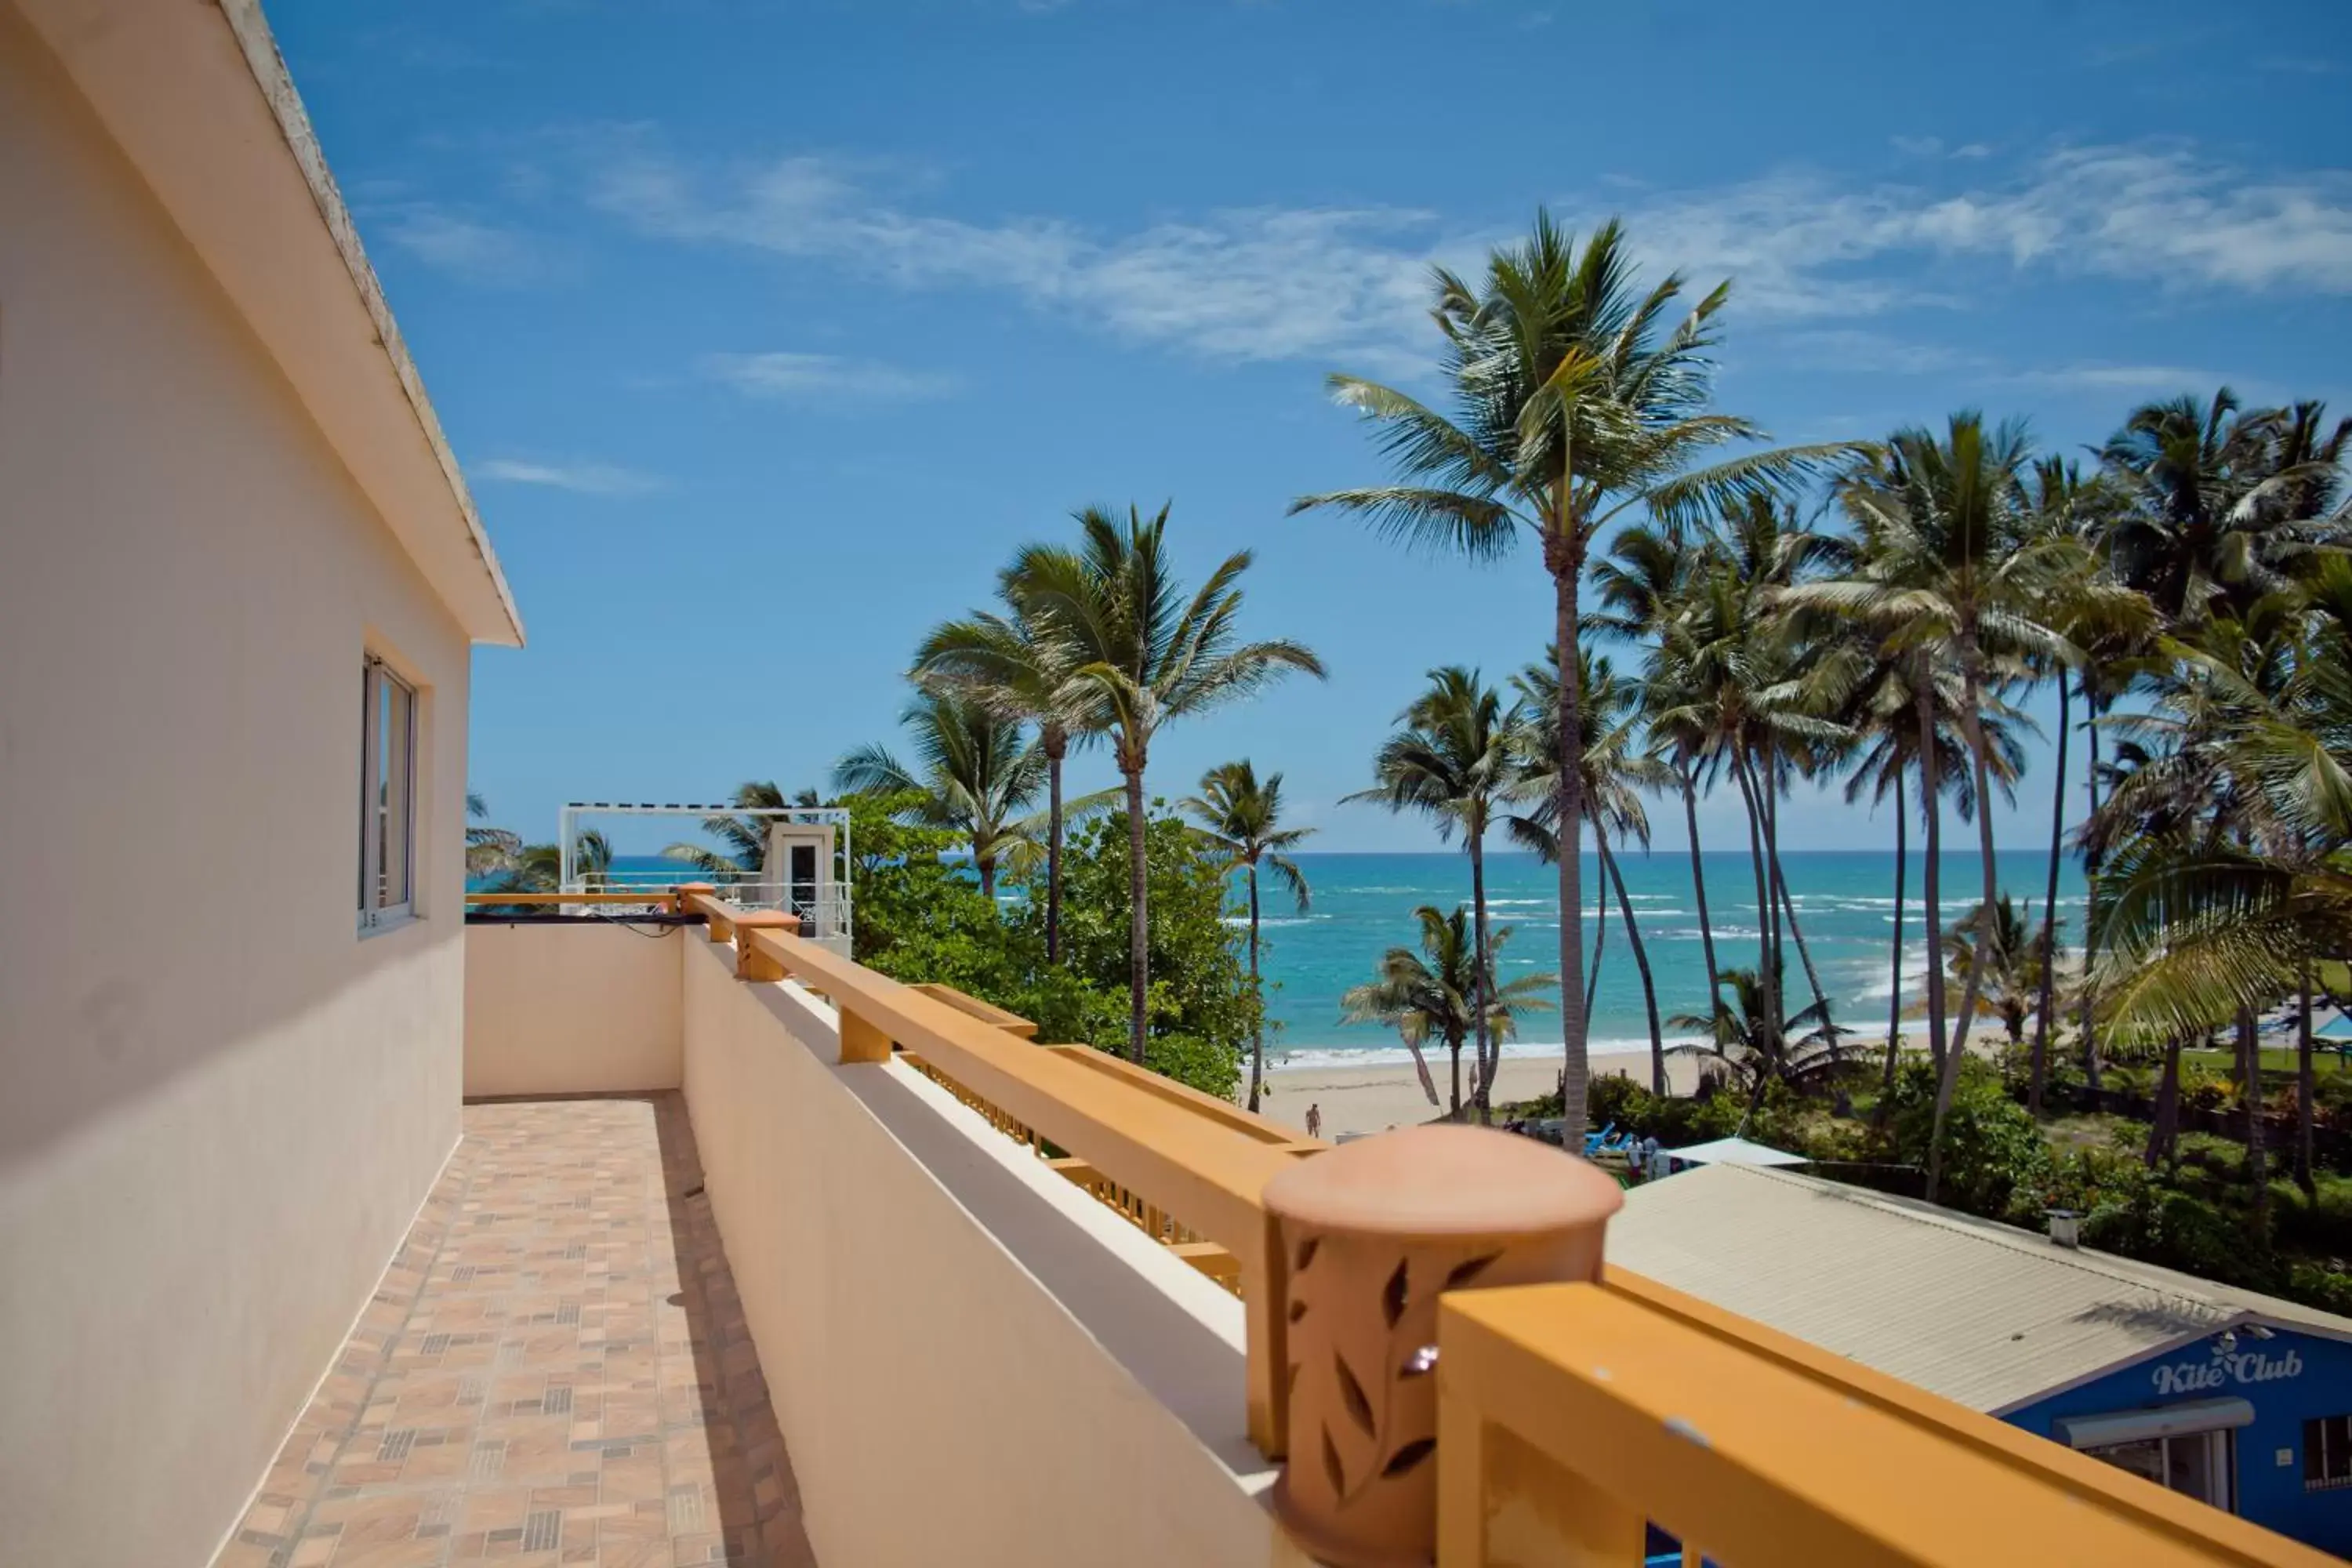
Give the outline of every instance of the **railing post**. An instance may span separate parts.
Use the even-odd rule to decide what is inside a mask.
[[[1299,1542],[1317,1556],[1352,1565],[1428,1563],[1436,1547],[1438,1496],[1437,1303],[1446,1289],[1601,1279],[1604,1224],[1623,1202],[1616,1184],[1585,1161],[1533,1141],[1486,1129],[1441,1123],[1356,1142],[1297,1164],[1267,1183],[1263,1199],[1279,1237],[1272,1263],[1285,1273],[1268,1336],[1282,1356],[1272,1373],[1286,1393],[1286,1469],[1275,1489],[1276,1508]],[[1251,1367],[1251,1414],[1255,1426],[1261,1374]],[[1254,1363],[1260,1345],[1255,1317],[1250,1348]]]
[[[690,912],[689,904],[692,897],[698,894],[716,899],[718,892],[716,885],[702,881],[679,884],[672,889],[672,908],[675,912],[682,914]],[[719,940],[713,930],[712,941]]]
[[[789,935],[798,931],[798,917],[774,910],[750,910],[734,915],[732,921],[736,948],[736,977],[741,981],[772,982],[786,978],[786,971],[782,963],[758,946],[751,938],[755,930],[778,931]]]
[[[892,1055],[892,1041],[888,1035],[866,1020],[851,1012],[841,998],[835,997],[839,1038],[839,1062],[844,1064],[888,1062]]]

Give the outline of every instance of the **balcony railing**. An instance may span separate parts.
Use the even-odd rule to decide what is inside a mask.
[[[1437,1303],[1435,1542],[1399,1542],[1397,1562],[1434,1554],[1441,1568],[1506,1563],[1640,1563],[1652,1526],[1681,1540],[1685,1563],[2195,1563],[2315,1568],[2334,1559],[2126,1473],[1619,1270],[1596,1282],[1448,1290]],[[678,910],[705,920],[712,943],[731,943],[736,977],[757,984],[784,980],[833,1004],[841,1064],[902,1063],[926,1075],[1196,1268],[1238,1291],[1246,1322],[1246,1430],[1267,1458],[1283,1458],[1288,1434],[1290,1292],[1282,1228],[1264,1198],[1268,1183],[1325,1146],[1090,1047],[1034,1043],[1027,1021],[944,987],[912,985],[886,977],[797,934],[789,915],[751,910],[690,887],[674,894]]]

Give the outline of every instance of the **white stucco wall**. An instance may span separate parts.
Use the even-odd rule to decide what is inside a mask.
[[[459,628],[359,493],[272,363],[13,6],[0,3],[0,1549],[6,1561],[163,1568],[206,1562],[366,1300],[458,1135],[462,1004],[461,849],[468,650]],[[372,644],[424,687],[417,921],[362,942],[354,932],[362,656]]]
[[[681,1082],[680,953],[688,943],[708,943],[700,926],[634,925],[574,919],[559,924],[478,922],[466,927],[464,1092],[469,1097],[646,1091],[677,1089]]]
[[[811,1543],[822,1563],[866,1565],[1116,1563],[1139,1568],[1304,1563],[1261,1500],[1271,1477],[1244,1437],[1241,1305],[902,1064],[838,1067],[832,1012],[793,985],[734,981],[730,948],[704,944],[683,952],[687,1098],[714,1211],[796,1474]]]

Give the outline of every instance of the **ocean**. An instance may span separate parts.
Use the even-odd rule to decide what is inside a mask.
[[[1300,913],[1271,880],[1263,891],[1262,960],[1269,991],[1268,1058],[1300,1064],[1408,1060],[1391,1029],[1340,1020],[1341,994],[1370,978],[1388,947],[1418,944],[1415,907],[1469,903],[1468,858],[1458,850],[1420,853],[1307,853],[1296,857],[1310,886],[1310,908]],[[1895,858],[1890,851],[1784,851],[1784,877],[1837,1021],[1868,1038],[1883,1034],[1890,994]],[[1653,971],[1662,1017],[1705,1011],[1706,971],[1687,851],[1664,847],[1620,858]],[[1500,960],[1503,979],[1558,970],[1557,871],[1526,853],[1488,854],[1489,921],[1512,933]],[[1640,980],[1612,895],[1590,1038],[1591,1051],[1647,1051],[1650,1043]],[[1726,968],[1755,965],[1759,924],[1753,864],[1743,851],[1709,851],[1703,861],[1719,963]],[[1924,997],[1923,856],[1914,852],[1906,873],[1904,968],[1906,1007]],[[2037,929],[2047,864],[2040,851],[1999,851],[2000,886],[2017,899]],[[1974,906],[1980,877],[1975,853],[1945,855],[1941,906],[1948,927]],[[1529,1014],[1507,1053],[1542,1056],[1561,1049],[1557,1011]],[[2062,941],[2080,939],[2085,888],[2078,861],[2061,865]],[[676,864],[653,856],[616,856],[614,870],[665,880]],[[1589,964],[1599,866],[1589,853],[1583,867]],[[1791,942],[1786,992],[1801,1005],[1811,995]],[[1233,925],[1247,926],[1238,878]],[[1667,1043],[1690,1037],[1667,1026]]]
[[[1310,908],[1302,914],[1270,883],[1263,895],[1263,964],[1269,984],[1269,1057],[1300,1063],[1406,1059],[1393,1032],[1379,1025],[1342,1023],[1339,1001],[1344,990],[1371,979],[1381,953],[1391,945],[1418,946],[1415,906],[1469,903],[1468,858],[1458,851],[1402,854],[1303,854],[1297,858],[1312,891]],[[1783,867],[1792,902],[1838,1023],[1883,1035],[1891,989],[1895,857],[1891,851],[1784,852]],[[1705,1012],[1706,968],[1687,851],[1664,848],[1620,859],[1654,974],[1662,1016]],[[1501,978],[1558,971],[1559,920],[1556,870],[1527,854],[1489,854],[1486,863],[1490,922],[1513,933],[1501,953]],[[1612,893],[1590,1039],[1592,1051],[1648,1050],[1642,986]],[[1707,852],[1703,860],[1719,964],[1753,967],[1759,926],[1752,862],[1744,852]],[[1905,923],[1906,1006],[1919,1001],[1926,963],[1921,893],[1925,858],[1914,853],[1906,872]],[[2048,866],[2042,853],[1999,851],[2000,886],[2017,899],[2037,930]],[[1981,877],[1976,854],[1943,857],[1941,902],[1947,927],[1974,906]],[[1557,1053],[1562,1038],[1556,1010],[1528,1015],[1509,1054]],[[2085,888],[2078,862],[2061,866],[2061,942],[2081,933]],[[1584,868],[1588,966],[1595,922],[1591,901],[1601,886],[1596,858],[1588,853]],[[1790,943],[1787,994],[1810,1001],[1803,971]],[[1668,1044],[1689,1036],[1667,1027]]]

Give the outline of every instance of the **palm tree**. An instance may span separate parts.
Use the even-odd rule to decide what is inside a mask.
[[[1620,863],[1609,842],[1650,844],[1650,827],[1641,792],[1669,787],[1677,778],[1673,769],[1639,748],[1641,723],[1636,688],[1616,675],[1608,658],[1587,648],[1580,653],[1580,715],[1588,728],[1580,753],[1586,776],[1583,786],[1604,894],[1613,889],[1643,992],[1652,1049],[1654,1094],[1667,1092],[1662,1024],[1653,973]],[[1514,795],[1533,800],[1534,809],[1509,821],[1513,837],[1548,860],[1557,857],[1559,845],[1550,827],[1550,803],[1556,796],[1550,775],[1562,752],[1549,725],[1558,708],[1550,689],[1554,676],[1549,660],[1528,667],[1514,679],[1523,710],[1535,716],[1520,729],[1515,744],[1518,763]],[[1586,1002],[1588,1022],[1592,1002],[1590,990]],[[1600,965],[1597,941],[1594,969]]]
[[[1718,1001],[1712,1016],[1680,1015],[1670,1021],[1676,1030],[1703,1033],[1705,1042],[1674,1047],[1675,1054],[1712,1057],[1722,1062],[1748,1088],[1749,1114],[1760,1106],[1771,1084],[1778,1081],[1801,1091],[1816,1088],[1833,1077],[1845,1059],[1835,1030],[1829,1026],[1819,1002],[1776,1022],[1769,1002],[1780,989],[1765,984],[1752,969],[1734,967],[1722,975],[1727,995]]]
[[[508,829],[477,825],[488,815],[486,801],[479,793],[468,790],[466,795],[467,815],[470,820],[465,833],[467,874],[469,879],[486,877],[511,868],[525,847],[520,836]]]
[[[1957,672],[1938,668],[1916,650],[1886,654],[1868,638],[1854,638],[1833,658],[1853,679],[1841,714],[1859,738],[1843,795],[1852,804],[1868,795],[1874,805],[1892,800],[1895,805],[1895,853],[1889,1016],[1881,1089],[1890,1093],[1895,1086],[1903,1005],[1903,964],[1910,802],[1906,795],[1906,784],[1922,778],[1914,680],[1929,678],[1938,682],[1936,773],[1962,823],[1973,821],[1976,806],[1969,752],[1956,719],[1962,695]],[[1989,773],[2005,798],[2014,800],[2014,785],[2024,771],[2024,752],[2017,731],[2025,722],[2022,715],[1997,697],[1985,696],[1978,722],[1991,750]],[[1927,977],[1929,998],[1926,1008],[1939,1024],[1943,1015],[1944,967],[1935,962],[1931,951]]]
[[[1944,960],[1954,973],[1975,982],[1970,988],[1981,1015],[2000,1019],[2013,1047],[2023,1044],[2025,1018],[2033,1011],[2041,982],[2042,935],[2029,935],[2025,919],[2010,895],[2003,893],[1994,908],[1992,920],[1985,921],[1981,909],[1972,909],[1959,925],[1944,935]]]
[[[908,796],[908,816],[926,826],[953,833],[969,844],[983,897],[994,904],[998,866],[1009,858],[1022,861],[1034,847],[1043,825],[1028,811],[1046,779],[1042,749],[1025,738],[1020,721],[1006,719],[986,703],[942,689],[920,692],[901,716],[914,747],[917,765],[909,768],[879,743],[862,746],[845,755],[835,768],[835,787],[850,793]]]
[[[562,890],[562,847],[555,843],[519,845],[498,869],[497,875],[479,890],[494,893],[548,892]],[[609,842],[598,829],[583,829],[575,837],[573,848],[574,873],[592,887],[608,873],[613,855]]]
[[[1017,586],[1020,611],[1050,625],[1067,642],[1071,680],[1083,695],[1088,727],[1108,733],[1125,786],[1130,858],[1130,1058],[1144,1061],[1149,977],[1144,779],[1152,742],[1166,724],[1254,694],[1294,669],[1321,677],[1322,664],[1306,646],[1285,639],[1240,642],[1237,625],[1244,596],[1239,582],[1254,560],[1246,550],[1226,556],[1189,600],[1183,596],[1164,544],[1168,506],[1147,521],[1134,507],[1124,523],[1094,507],[1076,514],[1082,538],[1076,550],[1034,544],[1020,551],[1005,579]]]
[[[1059,962],[1065,821],[1062,769],[1071,747],[1092,739],[1095,712],[1089,689],[1074,679],[1073,641],[1034,607],[1016,564],[1000,574],[999,595],[1004,613],[983,611],[937,626],[918,648],[913,672],[919,681],[949,681],[1008,716],[1034,723],[1045,764],[1048,805],[1045,836],[1046,893],[1045,943],[1048,963]]]
[[[1980,805],[1990,796],[1990,751],[1979,721],[1986,691],[2022,671],[2021,659],[2078,657],[2062,637],[2034,618],[2052,580],[2068,570],[2087,576],[2083,551],[2068,539],[2029,537],[2023,474],[2031,453],[2025,426],[2012,422],[1990,429],[1974,411],[1952,415],[1943,436],[1916,426],[1895,434],[1883,456],[1855,468],[1841,486],[1841,495],[1862,532],[1863,563],[1853,576],[1783,590],[1785,605],[1850,616],[1889,652],[1913,650],[1957,668],[1961,680],[1960,718]],[[1927,924],[1930,952],[1941,951],[1937,755],[1933,742],[1939,707],[1935,680],[1915,681],[1927,826]],[[1931,1047],[1940,1066],[1926,1195],[1934,1202],[1941,1176],[1942,1134],[1976,1005],[1977,973],[1969,974],[1949,1041],[1931,1011]],[[1977,818],[1982,890],[1978,918],[1988,921],[1998,898],[1992,814],[1979,808]]]
[[[1488,952],[1488,920],[1485,877],[1485,842],[1496,802],[1512,784],[1514,711],[1506,712],[1499,693],[1484,683],[1477,670],[1445,666],[1427,672],[1429,687],[1399,715],[1402,727],[1383,743],[1374,760],[1375,785],[1344,799],[1379,802],[1395,812],[1415,811],[1430,818],[1444,842],[1459,832],[1469,860],[1476,949]],[[1475,1031],[1474,1098],[1483,1121],[1492,1105],[1489,1089],[1497,1058],[1485,1026],[1484,997],[1473,997],[1471,1015]],[[1473,971],[1474,984],[1483,984],[1483,971]]]
[[[821,804],[814,790],[804,790],[790,799],[773,781],[751,781],[739,785],[730,802],[738,815],[716,815],[700,819],[701,829],[720,842],[721,848],[684,841],[667,846],[662,852],[664,857],[683,859],[706,874],[726,876],[761,872],[766,862],[771,816],[758,814],[793,808],[815,808]]]
[[[1475,964],[1467,910],[1459,905],[1448,915],[1429,905],[1414,910],[1420,929],[1420,954],[1406,947],[1391,948],[1380,963],[1375,980],[1345,992],[1341,1003],[1345,1022],[1377,1021],[1395,1027],[1412,1054],[1425,1089],[1431,1086],[1421,1047],[1433,1037],[1447,1046],[1452,1061],[1450,1116],[1460,1121],[1464,1110],[1461,1068],[1461,1049],[1476,1026],[1497,1040],[1511,1038],[1519,1015],[1552,1005],[1544,993],[1556,983],[1552,974],[1533,974],[1499,985],[1494,984],[1494,962],[1511,934],[1511,927],[1497,928],[1488,937],[1488,962],[1482,973]],[[1486,995],[1483,1019],[1471,997]]]
[[[1260,968],[1260,869],[1262,866],[1293,894],[1297,910],[1304,914],[1310,906],[1310,886],[1289,853],[1315,831],[1311,828],[1280,826],[1282,773],[1272,773],[1260,783],[1249,760],[1244,759],[1213,767],[1201,780],[1201,796],[1184,799],[1181,807],[1227,858],[1227,868],[1245,874],[1249,910],[1249,959],[1252,991],[1260,1005],[1253,1027],[1253,1053],[1247,1107],[1253,1113],[1260,1109],[1264,1065],[1264,996]]]
[[[1729,296],[1721,284],[1673,326],[1664,326],[1684,289],[1679,274],[1639,292],[1620,224],[1604,223],[1580,248],[1541,211],[1526,243],[1493,251],[1477,287],[1441,268],[1434,272],[1434,320],[1445,340],[1443,370],[1457,409],[1450,418],[1397,390],[1348,375],[1331,377],[1334,395],[1381,426],[1380,446],[1399,469],[1400,483],[1302,497],[1291,510],[1332,506],[1365,518],[1379,532],[1480,561],[1500,557],[1528,534],[1553,585],[1559,733],[1573,747],[1583,731],[1576,710],[1580,581],[1591,541],[1633,507],[1670,520],[1779,484],[1854,450],[1850,445],[1749,453],[1702,469],[1689,468],[1699,455],[1761,434],[1748,420],[1708,412],[1716,318]],[[1570,756],[1557,771],[1562,1011],[1566,1048],[1562,1110],[1571,1142],[1584,1132],[1589,1071],[1584,1026],[1575,1009],[1582,989],[1581,762]]]
[[[2137,408],[2100,452],[2108,474],[2135,503],[2115,521],[2108,542],[2122,580],[2144,590],[2171,622],[2191,624],[2216,613],[2241,614],[2259,596],[2285,585],[2285,570],[2342,521],[2331,514],[2344,481],[2343,459],[2352,446],[2352,419],[2323,436],[2324,407],[2316,403],[2248,412],[2225,386],[2203,405],[2186,396]]]

